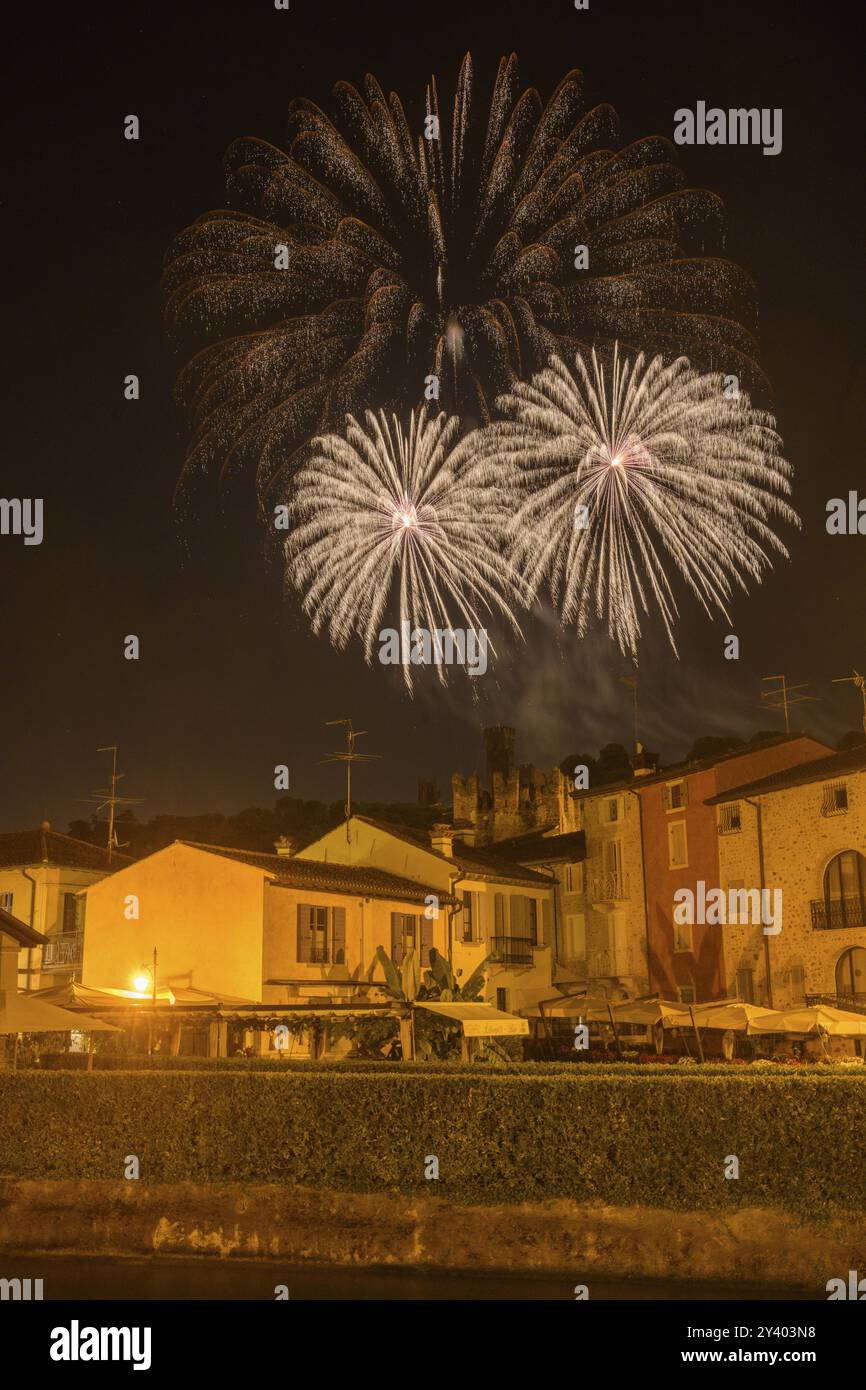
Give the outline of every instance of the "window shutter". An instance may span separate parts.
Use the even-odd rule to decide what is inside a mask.
[[[394,963],[398,966],[402,963],[403,953],[402,921],[403,915],[396,912],[391,912],[391,956]]]
[[[505,910],[504,895],[501,893],[496,893],[494,902],[495,916],[495,934],[500,935],[505,935]]]
[[[311,909],[309,905],[298,903],[297,908],[297,945],[296,958],[299,963],[309,963],[311,958]]]
[[[540,944],[547,945],[551,944],[552,933],[551,920],[551,902],[546,898],[542,903],[542,927]]]
[[[538,905],[536,899],[528,897],[524,899],[526,911],[527,925],[527,933],[533,945],[540,945],[538,930]]]
[[[332,913],[333,963],[343,965],[345,964],[346,919],[346,909],[342,907],[334,907]]]
[[[422,969],[429,968],[429,952],[433,945],[434,918],[428,918],[424,912],[420,918],[420,944],[421,956],[420,965]]]

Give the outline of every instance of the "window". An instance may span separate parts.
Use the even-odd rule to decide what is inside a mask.
[[[0,908],[1,908],[8,912],[12,913],[13,900],[14,896],[12,892],[4,892],[0,894]]]
[[[674,919],[673,926],[673,948],[675,952],[691,952],[693,948],[693,929],[691,924],[687,923],[679,923]]]
[[[506,988],[501,988],[497,987],[496,992],[496,1008],[501,1011],[508,1012],[508,992]]]
[[[835,973],[837,996],[837,1002],[844,1007],[845,1003],[855,1003],[861,1006],[866,1000],[866,949],[858,946],[844,951],[837,963]]]
[[[321,964],[345,964],[346,909],[341,907],[316,906],[298,903],[297,908],[297,959],[298,963]]]
[[[695,1004],[695,990],[693,986],[688,985],[686,986],[679,986],[677,990],[678,998],[679,1002],[685,1004]]]
[[[401,965],[406,953],[411,949],[420,950],[423,956],[425,948],[429,950],[426,939],[429,935],[429,944],[432,945],[432,920],[421,918],[419,931],[419,916],[414,914],[391,912],[391,956],[396,965]],[[426,968],[426,960],[421,960],[422,968]]]
[[[494,910],[495,932],[496,936],[504,936],[506,932],[505,905],[505,896],[501,893],[494,894]]]
[[[827,816],[846,813],[848,809],[848,798],[847,785],[843,782],[824,784],[823,792],[822,815]]]
[[[584,913],[578,914],[568,914],[565,919],[566,949],[566,958],[573,960],[582,960],[586,958],[586,922]]]
[[[686,825],[684,821],[669,823],[668,828],[669,852],[669,868],[675,868],[688,867],[688,859]]]
[[[584,866],[582,862],[565,866],[565,872],[564,891],[567,893],[582,893],[584,890]]]
[[[796,965],[791,967],[789,981],[792,1002],[801,1003],[805,1001],[805,967],[802,965]]]
[[[741,815],[741,806],[739,802],[722,804],[719,808],[718,825],[718,834],[727,834],[740,832],[742,828]]]
[[[666,784],[663,790],[663,798],[664,808],[668,812],[685,808],[688,803],[687,784],[682,780]]]
[[[479,939],[477,916],[477,894],[470,891],[463,891],[462,941],[469,942]]]
[[[866,926],[866,860],[858,851],[849,850],[836,855],[827,866],[824,876],[824,925],[834,928]]]
[[[736,997],[746,1003],[755,1004],[754,971],[748,968],[736,971]]]
[[[617,822],[620,818],[619,810],[620,812],[619,798],[612,798],[607,803],[607,818],[609,822]]]
[[[78,928],[78,900],[76,894],[67,892],[62,895],[62,932],[67,933],[77,932]]]

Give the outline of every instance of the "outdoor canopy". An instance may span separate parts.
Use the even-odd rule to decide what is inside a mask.
[[[489,1005],[478,1003],[418,1003],[414,1006],[460,1023],[465,1037],[480,1037],[524,1035],[528,1033],[529,1027],[527,1020],[499,1010]]]
[[[0,1034],[64,1031],[93,1032],[120,1031],[115,1025],[57,1007],[32,997],[6,991],[0,991]]]

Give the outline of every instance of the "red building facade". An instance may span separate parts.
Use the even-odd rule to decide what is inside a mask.
[[[708,889],[729,887],[720,882],[717,808],[705,805],[708,798],[781,770],[827,756],[832,750],[816,740],[799,734],[695,764],[685,764],[634,782],[632,787],[640,795],[643,861],[647,916],[647,955],[650,989],[667,999],[695,1002],[725,997],[728,991],[724,957],[724,925],[679,925],[674,924],[675,892],[685,887],[697,896],[701,880]]]

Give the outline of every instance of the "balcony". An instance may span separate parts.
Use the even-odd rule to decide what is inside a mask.
[[[614,872],[606,872],[592,878],[590,882],[590,898],[596,902],[611,902],[628,899],[630,896],[628,879],[627,875]]]
[[[42,971],[77,969],[81,966],[83,953],[83,931],[78,932],[58,933],[49,937],[43,949],[42,962]]]
[[[866,992],[859,993],[809,994],[805,995],[805,1003],[807,1007],[824,1005],[834,1008],[866,1015]]]
[[[504,936],[493,936],[490,941],[490,953],[492,961],[498,964],[517,966],[531,966],[533,962],[533,947],[535,943],[528,937]]]
[[[866,906],[861,898],[852,896],[832,899],[812,900],[811,905],[812,929],[823,930],[866,927]]]

